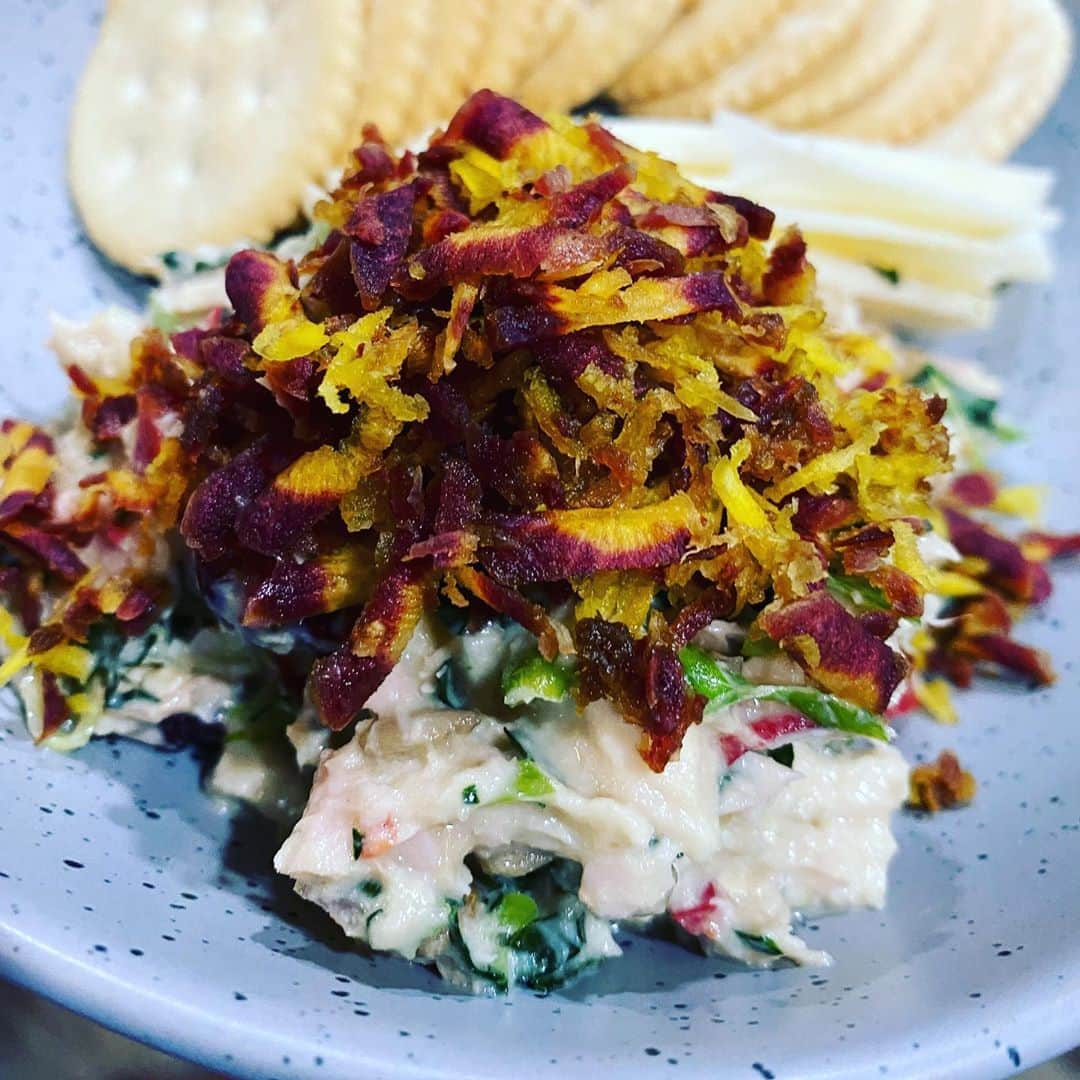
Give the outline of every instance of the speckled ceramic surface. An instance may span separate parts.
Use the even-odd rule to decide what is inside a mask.
[[[962,698],[963,726],[952,732],[917,718],[905,725],[901,743],[911,757],[956,745],[982,785],[973,809],[932,819],[903,818],[888,910],[830,918],[809,927],[809,943],[835,952],[834,968],[749,974],[656,943],[630,939],[626,957],[564,994],[479,1001],[444,993],[435,979],[402,963],[357,955],[319,913],[305,908],[269,870],[275,836],[201,796],[194,762],[129,745],[99,744],[71,759],[32,749],[10,710],[0,715],[0,971],[120,1030],[227,1071],[262,1077],[585,1077],[603,1073],[728,1077],[1003,1077],[1080,1041],[1080,729],[1077,706],[1080,573],[1065,570],[1046,614],[1025,626],[1025,637],[1055,651],[1062,674],[1057,688],[1036,695],[986,688]],[[56,408],[63,386],[44,347],[49,308],[74,316],[134,297],[133,282],[103,263],[80,235],[63,188],[65,111],[96,22],[90,3],[4,0],[0,14],[0,388],[0,409],[41,417]],[[1058,200],[1073,217],[1059,239],[1061,273],[1053,288],[1017,291],[1005,298],[996,335],[966,344],[1011,384],[1010,413],[1032,433],[1004,462],[1016,480],[1055,482],[1050,524],[1075,527],[1080,520],[1076,464],[1080,454],[1076,300],[1080,284],[1080,83],[1075,74],[1066,96],[1023,156],[1061,169]]]

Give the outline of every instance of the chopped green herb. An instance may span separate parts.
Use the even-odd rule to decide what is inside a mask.
[[[365,932],[370,934],[370,928],[372,923],[375,919],[377,917],[383,913],[383,908],[378,908],[368,916],[365,921]]]
[[[151,324],[166,335],[174,333],[181,328],[181,320],[175,313],[163,307],[159,304],[151,300],[149,311]]]
[[[554,702],[563,700],[574,686],[575,673],[572,661],[561,657],[551,661],[545,659],[535,650],[524,654],[506,668],[503,675],[502,686],[505,705],[512,707],[527,704],[535,700]]]
[[[458,684],[458,675],[453,661],[447,660],[437,671],[435,678],[436,695],[448,708],[461,709],[466,706],[466,699]]]
[[[138,687],[119,695],[118,700],[119,704],[126,704],[135,701],[144,701],[154,703],[159,703],[160,699],[152,693],[140,687]]]
[[[828,727],[888,742],[889,734],[882,720],[869,711],[835,696],[811,687],[768,687],[767,699],[787,703],[808,718],[823,727]]]
[[[207,259],[198,258],[189,253],[172,250],[164,252],[160,256],[161,263],[171,271],[189,274],[199,273],[222,267],[228,262],[230,252],[224,252],[219,256]]]
[[[792,743],[787,743],[766,751],[768,757],[789,768],[793,767],[794,753],[794,747]]]
[[[755,935],[736,930],[736,936],[749,947],[757,951],[774,956],[783,955],[783,951],[769,935]]]
[[[607,93],[600,92],[582,104],[574,106],[570,114],[578,118],[587,118],[594,113],[599,113],[605,116],[617,116],[624,115],[625,110],[619,102]]]
[[[282,739],[286,726],[296,717],[296,707],[286,696],[279,682],[271,677],[257,682],[253,691],[243,696],[225,711],[224,720],[229,731],[228,741],[248,741],[254,743],[270,743]]]
[[[476,902],[448,903],[448,950],[438,958],[440,970],[450,969],[475,985],[501,992],[516,984],[540,991],[552,990],[594,966],[604,954],[596,944],[612,935],[609,924],[590,913],[578,896],[581,874],[580,866],[562,859],[556,859],[527,875],[512,878],[487,874],[476,867],[470,900]],[[475,957],[471,949],[478,943],[487,946]],[[461,932],[467,922],[469,932]]]
[[[861,577],[839,573],[831,573],[826,580],[826,588],[837,599],[853,606],[886,611],[891,610],[891,606],[882,591]]]
[[[927,364],[911,380],[913,385],[941,394],[947,398],[951,406],[974,426],[987,431],[1002,441],[1011,442],[1022,438],[1021,433],[1016,429],[998,422],[995,417],[998,402],[994,399],[973,394],[933,365]]]
[[[530,895],[520,892],[508,892],[499,903],[496,912],[499,922],[513,934],[531,923],[538,917],[539,911],[536,901]]]
[[[107,619],[93,625],[88,632],[87,644],[95,659],[95,667],[88,681],[100,680],[104,689],[104,703],[106,708],[118,708],[127,702],[136,689],[127,679],[129,670],[142,664],[157,643],[169,641],[170,635],[164,624],[155,625],[140,637],[132,637],[123,633],[115,621]]]
[[[465,805],[475,805],[479,803],[479,795],[475,784],[470,784],[463,789],[462,794],[462,800]]]
[[[776,655],[780,649],[773,640],[761,632],[750,632],[744,639],[741,650],[741,655],[745,658]]]
[[[364,835],[354,828],[352,830],[352,847],[354,860],[361,858],[364,840]]]
[[[897,269],[873,265],[870,268],[893,285],[898,285],[901,279],[901,275]]]
[[[515,797],[526,799],[539,798],[553,793],[555,789],[551,781],[535,762],[525,757],[518,762],[518,770],[514,788]]]
[[[359,888],[363,895],[371,898],[375,898],[381,894],[383,888],[382,883],[375,879],[368,879],[360,883]]]
[[[711,704],[724,707],[746,700],[769,700],[788,704],[819,725],[887,741],[889,732],[879,718],[862,708],[812,687],[755,684],[727,668],[696,646],[686,646],[680,652],[685,678],[693,690],[707,698]]]

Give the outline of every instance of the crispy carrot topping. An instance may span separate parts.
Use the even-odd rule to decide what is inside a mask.
[[[817,303],[805,242],[792,230],[770,245],[772,213],[750,202],[691,184],[669,163],[625,145],[592,122],[546,121],[488,90],[472,97],[424,152],[395,156],[369,127],[338,188],[314,210],[326,237],[296,264],[259,250],[235,254],[224,277],[233,312],[169,339],[152,330],[134,342],[130,372],[108,380],[71,367],[86,436],[101,459],[59,497],[53,441],[29,425],[8,422],[0,433],[0,538],[13,556],[0,585],[29,637],[45,595],[56,648],[24,656],[38,663],[106,617],[144,626],[169,595],[158,549],[163,536],[179,533],[203,589],[240,591],[235,621],[262,631],[316,619],[328,650],[310,673],[311,694],[326,725],[347,726],[394,666],[423,613],[448,602],[513,619],[537,636],[545,655],[577,651],[580,701],[607,697],[640,729],[643,757],[662,770],[704,705],[683,679],[677,652],[710,619],[739,617],[794,658],[818,687],[882,712],[905,671],[905,660],[885,642],[902,616],[921,613],[924,593],[945,583],[972,614],[985,589],[1027,603],[1046,597],[1040,557],[1071,547],[1034,534],[1023,550],[969,515],[994,500],[996,488],[976,477],[954,484],[946,521],[955,545],[982,569],[945,581],[923,564],[916,541],[931,511],[931,479],[950,467],[943,400],[901,383],[876,340],[830,330]],[[1018,655],[1001,627],[975,633],[966,625],[953,632],[952,661],[994,664],[1045,681],[1040,659]],[[50,716],[64,717],[63,692],[49,671]]]

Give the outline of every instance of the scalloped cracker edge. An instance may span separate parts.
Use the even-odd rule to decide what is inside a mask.
[[[720,70],[729,59],[766,34],[783,12],[793,5],[794,0],[691,0],[686,10],[654,44],[616,79],[608,91],[617,102],[632,109],[637,102],[668,96],[702,82]]]
[[[1067,15],[1058,0],[1010,0],[1012,9],[1009,42],[985,87],[945,124],[928,132],[922,146],[963,156],[1001,160],[1007,158],[1036,128],[1060,92],[1068,71],[1073,50],[1071,26]]]
[[[406,124],[430,57],[437,0],[367,0],[367,27],[362,54],[362,80],[359,92],[353,104],[353,119],[350,126],[351,144],[360,143],[363,125],[373,123],[388,141],[395,144],[403,142],[409,134]]]
[[[199,6],[117,3],[110,5],[76,95],[69,137],[69,177],[71,190],[89,236],[110,258],[139,273],[153,272],[155,257],[166,251],[264,241],[296,218],[306,184],[322,177],[348,150],[348,120],[355,106],[363,27],[360,0],[232,0],[228,3]]]
[[[1009,24],[1010,0],[937,0],[929,34],[923,44],[889,82],[860,103],[814,129],[826,133],[873,140],[901,143],[914,141],[933,126],[956,114],[986,80],[1005,47]]]
[[[856,34],[861,19],[867,14],[871,0],[800,0],[796,7],[781,17],[762,37],[710,78],[677,94],[640,103],[636,110],[648,115],[695,117],[706,117],[720,109],[750,110],[776,98],[803,77],[817,68]]]
[[[401,126],[406,138],[425,135],[437,124],[444,123],[468,95],[471,69],[486,47],[485,35],[489,25],[490,12],[485,0],[444,0],[433,5],[430,23],[425,32],[429,43],[428,54],[424,60],[422,80],[423,93],[417,93],[415,86],[407,97],[405,111]],[[406,5],[409,0],[399,0]]]
[[[477,57],[470,73],[469,92],[485,87],[504,94],[513,94],[525,76],[555,45],[568,26],[573,15],[573,0],[486,0],[488,20],[482,53]]]
[[[527,75],[516,89],[516,94],[525,105],[540,112],[564,111],[590,100],[600,92],[629,64],[650,46],[679,13],[685,0],[577,0],[569,27],[552,50]]]
[[[873,0],[873,4],[851,42],[819,68],[790,88],[779,98],[755,111],[755,115],[762,120],[786,128],[799,128],[826,120],[835,113],[851,106],[883,85],[915,51],[929,30],[935,0]]]

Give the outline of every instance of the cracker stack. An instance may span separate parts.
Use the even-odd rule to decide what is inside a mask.
[[[1069,63],[1072,31],[1059,0],[591,0],[195,0],[165,5],[133,0],[111,0],[76,99],[70,139],[71,189],[91,237],[113,259],[139,272],[151,272],[163,252],[264,241],[296,218],[306,188],[342,162],[370,122],[392,141],[406,143],[444,122],[467,93],[484,86],[515,95],[537,111],[571,109],[604,94],[625,113],[690,118],[736,109],[779,128],[816,131],[868,141],[926,145],[954,155],[1002,159],[1030,134],[1059,92]]]

